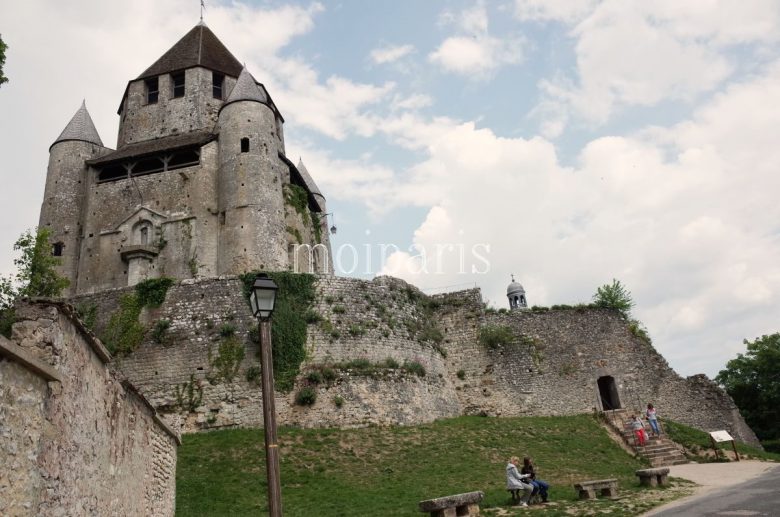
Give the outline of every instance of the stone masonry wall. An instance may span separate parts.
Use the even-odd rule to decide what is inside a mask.
[[[308,326],[307,354],[295,389],[288,393],[277,392],[275,396],[280,425],[313,426],[351,426],[375,423],[412,424],[460,414],[460,408],[441,355],[430,343],[418,341],[409,330],[421,316],[419,307],[409,299],[408,293],[421,293],[400,280],[383,278],[372,281],[322,276],[316,283],[317,299],[314,308],[325,320]],[[250,332],[257,324],[243,295],[240,281],[233,276],[218,279],[186,280],[171,287],[162,306],[156,309],[144,309],[140,318],[149,331],[140,347],[131,355],[121,360],[121,369],[158,410],[185,432],[224,427],[262,427],[261,392],[258,382],[247,380],[247,371],[259,367],[258,345],[250,339]],[[390,357],[402,366],[406,362],[418,362],[427,370],[424,378],[398,371],[382,370],[380,378],[356,374],[348,369],[335,367],[337,379],[315,386],[319,397],[313,407],[295,405],[295,395],[311,369],[362,359],[378,364]],[[244,357],[233,380],[216,379],[212,363],[222,339],[220,332],[225,325],[230,325],[245,348]],[[72,302],[83,309],[92,304],[98,306],[98,334],[118,305],[118,299],[132,287],[77,297]],[[169,320],[170,344],[159,344],[152,339],[151,331],[159,320]],[[340,407],[333,401],[338,398],[344,399]]]
[[[485,310],[479,289],[428,297],[401,280],[383,276],[370,281],[321,275],[317,280],[314,310],[321,320],[308,326],[306,357],[292,392],[275,394],[280,424],[310,427],[421,423],[462,414],[480,414],[501,416],[574,414],[603,409],[597,382],[600,377],[613,377],[621,406],[637,411],[652,401],[661,415],[707,431],[726,429],[743,442],[758,443],[729,397],[709,380],[698,376],[685,379],[676,374],[652,346],[631,333],[625,321],[612,311],[584,308],[567,310],[498,312]],[[183,431],[221,427],[262,425],[260,387],[246,379],[246,371],[258,366],[257,347],[247,336],[254,324],[237,279],[228,277],[219,279],[187,280],[172,287],[162,308],[143,312],[142,319],[150,329],[159,318],[171,320],[172,345],[163,346],[147,338],[136,352],[122,361],[122,369],[160,411],[180,420]],[[209,358],[219,344],[219,328],[226,323],[232,324],[247,350],[233,382],[213,382]],[[509,326],[514,336],[513,342],[491,349],[479,344],[479,329],[486,325]],[[348,364],[356,359],[375,365],[388,361],[398,364],[417,362],[425,368],[424,378],[381,366],[369,376]],[[98,303],[103,320],[107,319],[124,289],[76,299],[74,303]],[[311,406],[296,406],[295,395],[305,385],[316,391],[318,400]],[[309,382],[309,373],[331,368],[337,376],[329,382]],[[426,325],[442,332],[439,342],[426,336]]]
[[[78,321],[67,305],[39,302],[17,306],[19,322],[14,325],[12,342],[4,348],[5,360],[0,361],[0,439],[0,456],[3,460],[0,488],[0,515],[86,515],[171,516],[175,508],[175,477],[177,437],[161,422],[150,405],[106,362],[109,358],[102,346]],[[18,358],[24,355],[54,372],[61,379],[46,382]],[[14,348],[23,352],[19,355],[8,354]]]
[[[731,398],[704,376],[680,377],[651,345],[631,333],[626,322],[614,311],[589,308],[541,311],[484,312],[478,290],[441,296],[449,372],[463,370],[463,379],[458,379],[457,388],[465,413],[484,413],[498,415],[561,415],[603,410],[597,382],[600,377],[611,376],[615,382],[622,407],[641,413],[648,402],[652,402],[660,415],[706,431],[725,429],[742,442],[758,444],[757,438],[745,423]],[[491,349],[479,344],[479,327],[492,326],[509,326],[515,337],[511,343]]]

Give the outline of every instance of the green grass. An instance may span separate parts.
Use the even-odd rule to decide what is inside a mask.
[[[286,516],[420,516],[416,505],[421,500],[475,490],[485,491],[482,509],[508,505],[508,496],[505,487],[505,466],[509,457],[530,454],[535,458],[540,478],[552,483],[551,498],[555,501],[575,501],[576,495],[571,483],[588,479],[618,478],[622,492],[640,490],[633,471],[647,466],[630,456],[613,442],[590,415],[567,417],[488,418],[464,417],[411,427],[372,427],[348,430],[283,428],[279,430],[283,507]],[[257,515],[266,509],[265,459],[262,430],[226,430],[185,436],[179,450],[177,476],[177,516],[229,515]],[[564,508],[557,506],[537,510],[547,516],[562,514]]]
[[[709,434],[677,422],[667,420],[662,421],[662,431],[665,431],[671,439],[685,447],[689,452],[689,456],[698,461],[712,461],[712,459],[706,457],[702,454],[696,454],[700,451],[705,450],[712,450],[712,446]],[[752,458],[773,461],[780,461],[780,454],[763,451],[755,447],[740,442],[736,442],[736,447],[738,452],[741,456],[748,455]],[[719,449],[733,451],[731,442],[722,442],[717,444]]]

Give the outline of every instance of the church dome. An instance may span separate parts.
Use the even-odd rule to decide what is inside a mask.
[[[525,292],[523,286],[519,283],[513,280],[509,285],[507,288],[507,296],[514,294],[524,294]]]

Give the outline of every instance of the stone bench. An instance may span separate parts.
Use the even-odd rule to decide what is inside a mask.
[[[618,483],[617,479],[605,479],[601,480],[586,481],[574,484],[574,488],[578,491],[580,499],[595,499],[596,495],[595,491],[599,489],[602,496],[613,497],[617,497]]]
[[[430,513],[430,517],[443,517],[478,516],[480,512],[479,503],[484,498],[484,493],[480,491],[471,492],[438,498],[419,502],[419,508],[421,512]]]
[[[634,473],[639,477],[640,485],[653,487],[658,486],[664,486],[668,484],[667,476],[668,476],[670,469],[668,468],[651,468],[647,469],[638,470]]]

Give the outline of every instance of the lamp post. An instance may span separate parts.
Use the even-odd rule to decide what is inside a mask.
[[[254,316],[258,318],[259,326],[262,393],[268,491],[269,517],[282,517],[280,478],[279,457],[277,439],[271,340],[271,316],[274,310],[276,295],[278,287],[275,283],[267,274],[261,273],[255,279],[250,297],[251,308]]]

